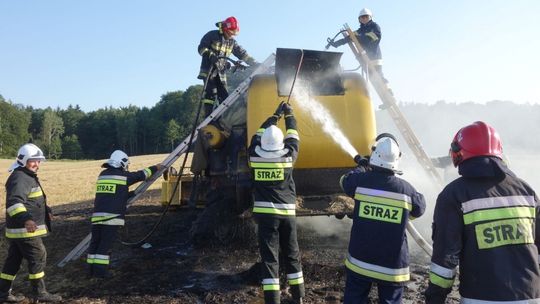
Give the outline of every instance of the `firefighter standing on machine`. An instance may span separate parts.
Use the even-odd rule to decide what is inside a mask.
[[[367,303],[369,293],[373,283],[377,283],[378,289],[379,303],[402,303],[403,285],[410,279],[408,246],[405,232],[407,221],[421,216],[425,209],[425,201],[423,195],[415,190],[409,183],[394,175],[402,173],[397,170],[401,154],[397,141],[391,134],[383,133],[377,137],[368,165],[363,162],[359,162],[359,167],[341,177],[340,183],[346,194],[354,198],[355,204],[348,253],[345,263],[347,270],[347,275],[344,299],[345,304]]]
[[[158,164],[136,172],[128,172],[129,160],[128,155],[120,150],[115,150],[110,157],[101,167],[106,168],[100,174],[97,181],[94,205],[94,211],[91,217],[92,229],[92,236],[88,251],[87,260],[89,267],[89,275],[98,278],[104,278],[109,276],[108,269],[110,259],[109,252],[116,238],[118,227],[124,225],[125,219],[126,207],[128,199],[133,193],[129,191],[129,186],[141,181],[145,180],[161,169],[162,165]]]
[[[22,146],[18,151],[16,162],[9,169],[11,173],[6,183],[6,234],[9,244],[8,253],[0,277],[0,302],[16,303],[24,301],[25,297],[12,294],[11,287],[23,259],[27,260],[29,277],[32,288],[32,297],[34,301],[47,302],[58,302],[62,300],[60,296],[47,292],[44,280],[47,252],[42,240],[50,231],[52,215],[50,209],[47,205],[46,196],[41,186],[37,176],[41,161],[45,160],[43,153],[36,145],[28,143]]]
[[[425,294],[427,304],[442,304],[451,290],[459,264],[459,289],[462,303],[540,303],[540,275],[538,249],[540,245],[539,201],[533,189],[510,170],[502,160],[502,145],[499,135],[495,129],[484,122],[478,121],[459,130],[452,141],[450,151],[454,165],[458,168],[461,177],[447,185],[439,195],[435,206],[433,228],[433,253],[430,270],[430,282]]]
[[[382,70],[382,53],[379,45],[382,37],[380,26],[376,22],[372,20],[372,13],[370,9],[364,8],[359,13],[358,20],[360,24],[360,28],[355,33],[363,49],[364,48],[371,63],[375,69],[385,81]],[[329,38],[327,40],[330,46],[332,46],[336,48],[351,41],[351,37],[348,37],[335,41]]]
[[[206,87],[203,97],[203,101],[205,113],[205,117],[209,116],[213,110],[214,105],[218,105],[228,97],[226,78],[226,71],[231,68],[231,63],[224,58],[232,54],[249,65],[255,64],[254,59],[248,55],[247,51],[240,46],[234,38],[239,33],[239,26],[236,18],[231,16],[223,21],[216,23],[218,30],[214,30],[210,31],[203,36],[198,47],[198,51],[202,58],[198,79],[207,80]]]
[[[286,263],[287,280],[290,286],[293,299],[296,303],[302,303],[302,299],[305,295],[304,279],[301,266],[296,227],[296,193],[295,184],[292,176],[293,166],[298,156],[299,140],[295,119],[290,106],[283,101],[278,107],[275,113],[264,122],[252,139],[249,149],[250,165],[254,173],[253,181],[254,185],[254,205],[253,212],[258,225],[258,234],[260,251],[262,262],[262,287],[264,295],[265,303],[280,303],[279,262],[280,249]],[[285,115],[286,134],[285,138],[276,123],[283,114]]]

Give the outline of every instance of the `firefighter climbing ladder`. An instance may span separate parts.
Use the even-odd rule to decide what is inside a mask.
[[[214,119],[218,118],[233,104],[246,92],[252,79],[255,75],[267,72],[273,64],[275,60],[275,55],[271,54],[268,58],[257,67],[250,76],[241,83],[212,113],[199,124],[195,132],[194,131],[192,142],[196,140],[199,130],[210,123]],[[166,159],[162,162],[163,168],[157,172],[148,179],[140,184],[135,190],[135,195],[127,201],[127,206],[131,205],[136,200],[147,190],[149,186],[155,182],[163,173],[166,170],[173,165],[176,160],[184,153],[187,153],[188,146],[190,141],[190,134],[181,144],[177,146],[175,150],[168,155]],[[67,255],[56,265],[59,267],[63,267],[70,261],[77,259],[88,249],[91,238],[91,232]]]
[[[365,51],[359,42],[357,37],[347,24],[343,25],[345,29],[342,33],[344,37],[350,37],[349,45],[356,58],[362,66],[368,71],[369,79],[380,98],[383,103],[384,109],[386,109],[410,148],[420,164],[428,174],[431,177],[440,185],[443,185],[443,182],[431,160],[425,152],[420,142],[414,133],[398,106],[395,98],[389,89],[387,84],[380,74],[375,69],[371,63]]]

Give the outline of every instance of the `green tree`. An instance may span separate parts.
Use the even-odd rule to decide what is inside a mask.
[[[61,146],[62,148],[62,158],[73,159],[79,159],[83,157],[83,155],[81,147],[78,138],[79,137],[75,134],[71,134],[73,135],[68,135],[63,137]]]
[[[53,111],[51,108],[47,108],[43,113],[43,117],[40,140],[42,147],[47,155],[48,158],[59,158],[62,153],[62,144],[61,137],[64,132],[64,125],[61,117],[57,113],[57,111]]]
[[[22,106],[13,104],[4,100],[4,99],[0,94],[0,156],[9,157],[14,156],[21,145],[27,142],[29,138],[28,129],[30,122],[30,114]]]
[[[170,119],[167,125],[165,137],[168,142],[170,143],[171,151],[174,150],[175,146],[175,142],[179,142],[180,141],[179,136],[180,131],[180,127],[177,122],[174,119]]]

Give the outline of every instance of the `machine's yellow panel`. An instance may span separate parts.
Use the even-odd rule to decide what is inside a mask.
[[[376,126],[374,112],[363,80],[359,74],[351,73],[342,74],[343,83],[345,90],[345,95],[321,96],[312,96],[309,101],[297,101],[292,96],[290,102],[293,108],[300,138],[300,152],[295,168],[301,169],[320,168],[336,168],[351,167],[355,165],[352,157],[334,140],[335,134],[328,134],[323,130],[322,125],[313,118],[313,108],[309,106],[300,108],[300,104],[308,104],[314,100],[320,103],[331,115],[339,128],[360,155],[369,155],[371,146],[376,136]],[[273,114],[278,104],[287,97],[278,97],[275,75],[257,75],[252,81],[248,91],[247,110],[248,141],[268,116]],[[278,126],[285,132],[284,119],[280,119]]]

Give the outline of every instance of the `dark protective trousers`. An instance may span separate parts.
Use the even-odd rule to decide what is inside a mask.
[[[285,269],[287,273],[287,277],[290,287],[291,293],[294,299],[298,299],[305,296],[305,289],[304,285],[298,244],[297,239],[296,220],[296,216],[287,216],[257,215],[258,225],[258,232],[259,246],[262,263],[261,275],[262,279],[264,293],[265,303],[280,303],[279,274],[279,254],[281,249],[282,259],[285,263]],[[278,285],[264,284],[273,280]],[[269,287],[274,285],[276,288]]]
[[[355,274],[351,270],[347,269],[347,275],[344,298],[344,304],[365,304],[369,303],[368,297],[373,284],[369,279],[363,278]],[[398,304],[402,303],[403,287],[404,286],[376,284],[378,289],[379,304]]]
[[[29,276],[29,280],[38,280],[44,277],[44,271],[46,264],[46,260],[47,254],[46,249],[40,237],[33,237],[35,238],[12,239],[8,239],[9,247],[6,259],[0,277],[0,292],[7,292],[11,287],[13,281],[20,268],[23,259],[27,260]]]
[[[217,105],[225,100],[229,95],[227,90],[225,86],[218,75],[209,78],[206,87],[203,97],[204,103],[205,117],[207,117],[213,112],[214,104],[217,97]]]
[[[88,251],[87,262],[89,266],[89,272],[91,276],[102,277],[107,276],[108,267],[110,262],[110,258],[109,254],[113,244],[116,241],[118,228],[120,226],[114,225],[92,225],[92,236]]]

